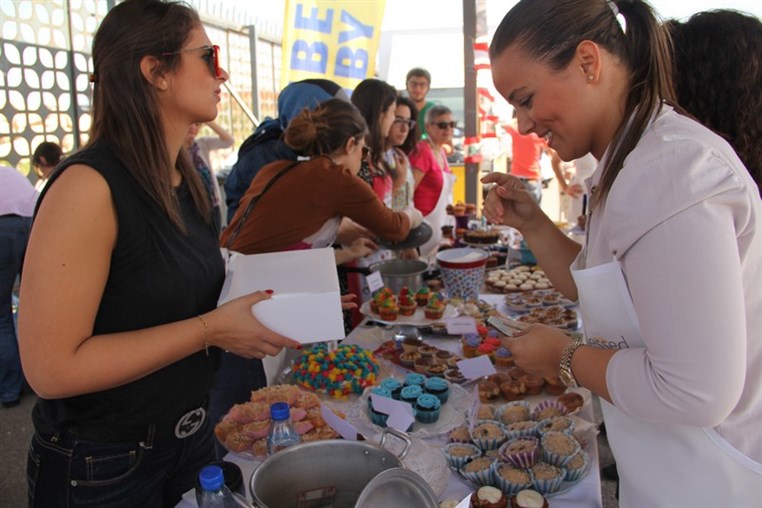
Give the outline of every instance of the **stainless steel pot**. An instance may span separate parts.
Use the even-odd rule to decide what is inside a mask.
[[[414,290],[423,286],[423,274],[428,269],[428,265],[425,261],[404,259],[391,259],[393,260],[382,261],[372,264],[369,268],[371,272],[380,272],[385,285],[391,289],[394,293],[398,293],[404,287],[408,287]]]
[[[392,429],[385,429],[406,442],[405,448],[399,456],[383,448],[384,438],[380,447],[364,441],[328,440],[306,443],[287,448],[268,458],[255,470],[250,479],[250,491],[255,505],[261,508],[296,508],[300,506],[310,506],[353,507],[367,484],[380,473],[391,468],[403,467],[402,460],[410,447],[410,438]]]

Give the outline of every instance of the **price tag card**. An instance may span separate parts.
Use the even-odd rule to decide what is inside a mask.
[[[410,404],[374,394],[370,394],[373,407],[376,411],[389,415],[386,425],[406,433],[407,430],[415,420],[413,414]]]
[[[456,365],[466,379],[472,379],[489,376],[496,373],[496,369],[487,355],[482,355],[477,357],[458,361]]]
[[[470,494],[460,502],[456,507],[457,508],[469,508],[471,505],[470,501],[473,494]]]
[[[456,317],[447,318],[446,322],[447,332],[450,336],[451,335],[477,334],[476,321],[472,316],[460,316]]]
[[[366,276],[366,281],[371,294],[385,286],[380,272],[376,271]]]
[[[359,433],[355,427],[351,424],[337,415],[329,408],[325,405],[321,404],[321,415],[328,425],[341,435],[345,440],[357,440]]]
[[[468,410],[467,417],[469,433],[473,433],[477,420],[478,409],[481,404],[479,397],[478,388],[478,384],[475,384],[472,389],[472,393],[471,402]]]

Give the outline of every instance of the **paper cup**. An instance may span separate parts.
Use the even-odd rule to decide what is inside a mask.
[[[445,290],[450,298],[461,298],[465,300],[478,299],[479,292],[484,281],[484,273],[489,254],[484,250],[472,248],[454,248],[439,252],[436,256],[440,269]]]

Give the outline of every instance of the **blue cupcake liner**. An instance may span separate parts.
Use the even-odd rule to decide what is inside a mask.
[[[447,402],[449,398],[450,388],[450,382],[441,378],[430,378],[426,380],[424,387],[424,391],[433,395],[440,399],[441,403],[443,404]],[[432,387],[441,386],[441,389],[437,389]]]
[[[563,416],[565,417],[553,417],[549,418],[539,421],[536,430],[537,434],[541,437],[546,434],[552,432],[561,432],[568,435],[573,435],[575,424],[573,419],[569,417]],[[552,423],[554,418],[563,418],[568,420],[569,424],[565,429],[561,430],[543,430],[544,427],[548,426]]]
[[[490,423],[501,429],[501,435],[492,438],[486,437],[477,437],[472,432],[471,437],[472,441],[483,450],[493,450],[499,448],[506,438],[502,431],[502,427],[499,422],[492,420],[480,420],[476,422],[474,429],[478,428],[481,424]]]
[[[448,443],[444,448],[444,453],[448,464],[451,469],[458,470],[467,462],[481,456],[481,450],[476,445],[464,443]],[[472,448],[474,454],[462,456],[454,456],[449,453],[449,450],[456,446]]]
[[[521,437],[538,437],[537,429],[539,424],[540,423],[528,420],[524,422],[514,422],[517,423],[531,423],[532,425],[525,428],[519,429],[510,429],[510,426],[515,424],[502,424],[503,430],[508,440],[509,440]]]
[[[561,486],[565,479],[566,475],[566,471],[564,468],[560,468],[556,466],[551,466],[559,470],[559,475],[555,478],[548,480],[541,480],[536,478],[533,471],[530,470],[533,486],[540,494],[545,495],[552,494],[560,490]]]
[[[504,461],[521,468],[529,468],[537,462],[540,454],[540,444],[539,439],[532,437],[523,437],[521,438],[516,438],[505,442],[499,449],[500,456]],[[509,453],[507,451],[514,442],[519,440],[528,440],[535,444],[534,449],[530,451]]]
[[[544,434],[540,441],[543,449],[543,456],[545,461],[557,467],[564,467],[573,457],[577,453],[581,451],[581,448],[578,441],[574,437],[567,434],[556,432],[551,432]],[[563,455],[549,451],[546,445],[546,440],[555,435],[563,435],[573,444],[574,450],[569,454],[565,454]]]
[[[385,428],[387,423],[388,415],[383,413],[378,412],[370,408],[369,411],[370,415],[370,419],[372,423],[381,427]]]
[[[435,409],[425,410],[418,408],[416,414],[416,420],[422,423],[433,423],[439,420],[440,413],[440,409]]]
[[[495,418],[498,422],[504,423],[502,416],[504,411],[509,408],[517,406],[525,407],[527,411],[527,415],[526,420],[532,419],[532,414],[531,407],[528,401],[520,400],[506,403],[497,407],[494,412]]]
[[[512,464],[504,462],[498,462],[495,466],[494,474],[493,474],[496,486],[504,493],[508,496],[514,495],[521,490],[527,489],[533,486],[531,473],[529,473],[526,469],[520,468],[516,468]],[[526,484],[512,483],[500,475],[500,467],[508,467],[528,472],[528,480]]]
[[[488,468],[475,472],[468,472],[464,470],[468,462],[462,465],[459,471],[462,476],[473,484],[479,487],[489,485],[493,485],[494,472],[497,461],[494,459]]]
[[[587,453],[580,451],[579,453],[581,454],[584,460],[584,464],[581,468],[577,469],[564,468],[566,472],[565,481],[570,482],[575,482],[582,478],[589,467],[590,463],[590,459]]]

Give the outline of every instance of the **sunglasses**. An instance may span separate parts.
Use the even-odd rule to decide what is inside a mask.
[[[408,129],[412,129],[416,126],[416,121],[412,119],[407,119],[400,117],[396,117],[393,123],[396,124],[400,124],[404,125],[408,127]]]
[[[431,124],[436,126],[437,127],[442,130],[448,129],[453,129],[455,128],[457,124],[454,120],[450,122],[432,122]]]
[[[162,53],[162,56],[169,56],[191,51],[198,51],[203,50],[205,53],[201,56],[207,63],[212,74],[216,78],[222,78],[222,70],[220,66],[219,55],[220,46],[216,45],[204,46],[196,48],[188,48],[173,52],[168,52]]]

